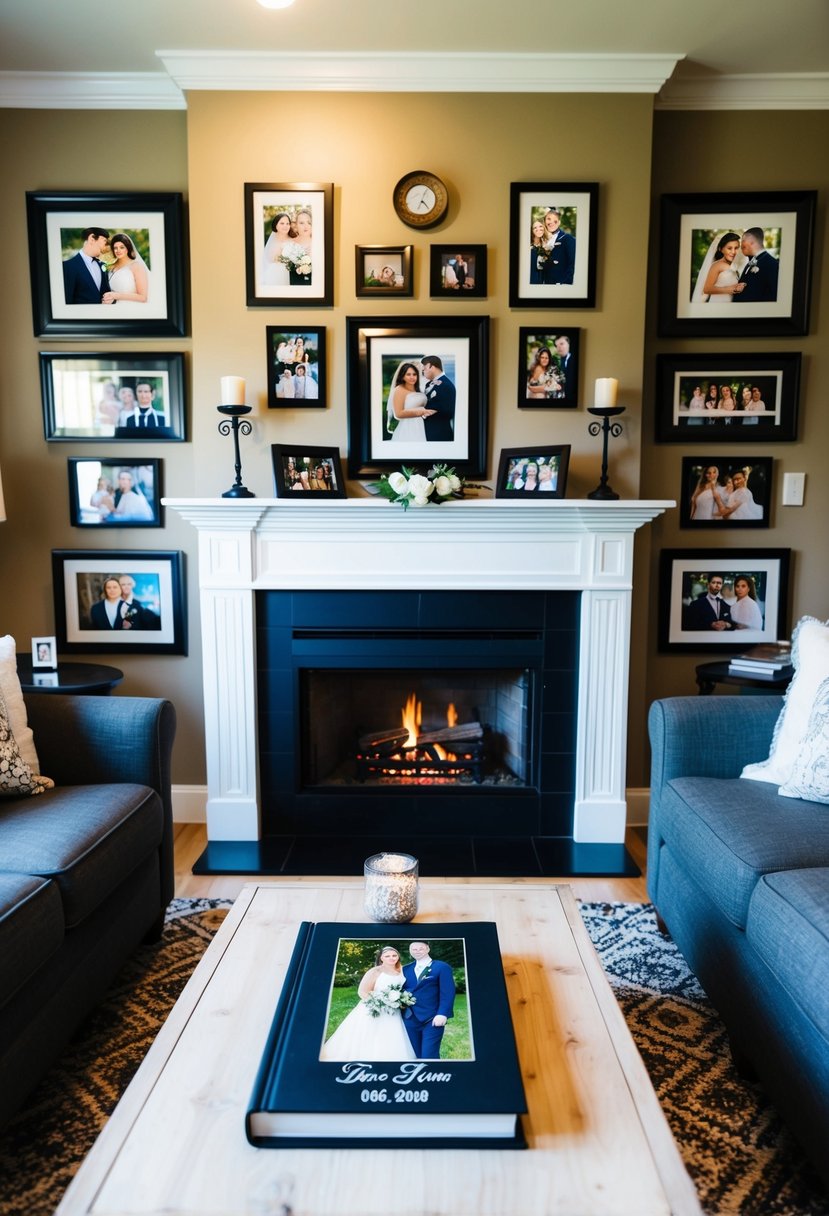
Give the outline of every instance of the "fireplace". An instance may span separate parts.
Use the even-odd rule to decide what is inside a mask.
[[[230,858],[224,868],[263,873],[355,873],[353,855],[335,857],[336,869],[320,870],[318,854],[284,853],[264,856],[267,840],[297,841],[289,832],[313,815],[321,829],[340,827],[342,847],[371,833],[387,814],[387,824],[411,823],[413,814],[440,834],[420,839],[433,850],[427,872],[438,874],[567,873],[566,866],[541,863],[540,854],[558,841],[582,873],[606,850],[622,852],[626,820],[625,773],[630,623],[635,532],[675,503],[668,501],[557,500],[548,504],[496,499],[467,500],[405,513],[374,497],[300,503],[287,499],[164,499],[199,531],[199,571],[208,797],[208,854]],[[367,782],[359,790],[337,790],[298,745],[295,725],[310,694],[300,683],[309,673],[378,670],[377,658],[331,653],[340,643],[324,632],[336,626],[355,640],[386,648],[385,668],[398,671],[401,641],[433,645],[431,666],[417,656],[407,659],[406,674],[469,673],[470,664],[456,657],[456,629],[472,622],[475,646],[536,647],[536,652],[501,656],[495,682],[526,681],[528,758],[513,767],[518,786],[507,793],[465,779],[446,789],[418,782],[392,796]],[[574,617],[568,678],[549,677],[550,653],[538,652],[534,619],[499,623],[484,619],[474,604],[485,592],[519,607],[565,594]],[[368,637],[366,613],[378,595],[414,593],[412,602],[444,605],[451,594],[473,595],[473,610],[464,620],[443,611],[415,622],[398,617],[391,637]],[[320,613],[293,633],[296,622],[263,614],[261,600],[272,591],[304,596]],[[333,622],[322,614],[331,595],[349,592],[354,617]],[[445,836],[446,820],[475,827],[476,837]],[[514,840],[533,841],[534,869],[525,847],[511,851]],[[399,847],[384,826],[378,848]],[[497,822],[521,835],[489,835]],[[486,712],[486,724],[497,737],[505,732]],[[322,646],[330,648],[326,662],[319,662]],[[555,716],[568,713],[567,727]]]
[[[376,837],[391,833],[415,854],[423,837],[523,837],[571,835],[575,777],[575,722],[578,680],[580,594],[576,592],[502,592],[332,591],[321,597],[317,592],[265,591],[256,596],[258,676],[260,794],[263,836]]]

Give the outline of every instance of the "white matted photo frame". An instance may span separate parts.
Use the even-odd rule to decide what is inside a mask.
[[[244,183],[244,197],[247,305],[273,307],[282,305],[316,307],[333,305],[334,260],[333,239],[333,183]]]
[[[796,440],[801,364],[801,354],[776,352],[750,355],[668,354],[656,356],[656,380],[655,437],[657,442],[677,443],[706,442],[751,444]]]
[[[661,205],[658,329],[661,335],[744,337],[804,335],[808,330],[816,201],[817,191],[663,195]]]
[[[662,652],[685,652],[711,650],[732,653],[760,643],[774,643],[788,635],[788,586],[791,551],[787,549],[666,549],[660,553],[660,576],[658,646]]]
[[[430,245],[430,297],[451,300],[470,298],[485,298],[487,294],[487,246],[483,244]]]
[[[187,620],[185,607],[184,554],[180,551],[137,551],[118,549],[113,551],[93,550],[52,550],[52,563],[55,622],[59,649],[65,653],[114,653],[125,651],[137,654],[187,654]]]
[[[413,245],[369,245],[355,247],[355,292],[358,297],[382,296],[389,295],[408,297],[413,296]]]
[[[26,193],[34,334],[41,337],[116,338],[180,337],[186,334],[183,208],[181,193],[35,191]]]
[[[184,355],[180,353],[128,353],[41,352],[39,356],[41,389],[45,437],[47,441],[134,442],[185,441],[185,396]]]
[[[303,444],[271,444],[275,497],[305,501],[311,498],[346,498],[346,493],[338,449],[307,443]]]
[[[720,531],[727,528],[754,529],[770,527],[773,458],[754,455],[731,455],[715,449],[709,455],[683,457],[679,498],[680,528]]]
[[[559,329],[548,329],[537,325],[519,328],[517,365],[518,375],[516,403],[519,408],[577,408],[579,391],[580,329],[572,326]]]
[[[158,458],[134,457],[125,460],[110,455],[97,458],[68,458],[70,524],[76,527],[110,528],[115,527],[159,528],[163,525],[162,488],[161,480],[162,462]]]
[[[444,462],[454,467],[460,477],[484,477],[486,473],[488,404],[489,322],[488,316],[456,316],[394,317],[348,317],[346,323],[348,371],[348,473],[351,478],[377,477],[384,470],[399,468],[401,463]]]
[[[56,671],[58,665],[57,650],[57,640],[55,636],[47,636],[43,637],[31,637],[31,665],[33,670],[50,671]]]
[[[594,307],[596,294],[596,259],[598,224],[598,183],[537,182],[533,183],[510,183],[510,240],[509,303],[511,308]]]
[[[294,327],[278,325],[266,327],[268,393],[268,408],[325,408],[327,377],[326,332],[324,327],[298,325]]]

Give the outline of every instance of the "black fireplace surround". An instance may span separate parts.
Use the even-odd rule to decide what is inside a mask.
[[[363,859],[377,851],[404,851],[419,856],[422,874],[497,876],[639,873],[620,844],[577,844],[573,841],[580,601],[579,591],[326,591],[323,576],[319,591],[263,591],[256,594],[257,677],[261,838],[258,842],[212,842],[193,870],[198,873],[361,874]],[[461,723],[480,716],[486,728],[490,764],[485,778],[364,780],[355,762],[361,735],[399,724],[399,706],[410,692],[423,699],[425,718],[441,700],[440,683],[457,703]]]

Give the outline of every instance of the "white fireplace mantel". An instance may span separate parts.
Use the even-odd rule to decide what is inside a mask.
[[[265,589],[369,590],[581,590],[578,714],[573,835],[577,842],[623,842],[626,821],[625,778],[630,623],[634,532],[676,504],[671,501],[554,500],[548,503],[505,500],[465,500],[406,511],[377,497],[336,500],[164,498],[164,505],[177,511],[198,529],[208,791],[207,820],[209,840],[254,840],[260,837],[258,790],[254,593]]]

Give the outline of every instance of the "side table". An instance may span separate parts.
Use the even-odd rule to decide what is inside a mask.
[[[124,679],[122,670],[107,665],[67,662],[60,661],[55,671],[37,668],[33,670],[30,658],[18,657],[17,668],[22,690],[26,693],[34,693],[89,695],[108,695]]]
[[[731,685],[772,693],[784,693],[792,677],[791,670],[784,673],[776,673],[774,677],[753,676],[748,673],[737,674],[729,672],[729,661],[717,661],[701,664],[696,667],[696,680],[700,695],[711,695],[716,684]]]

